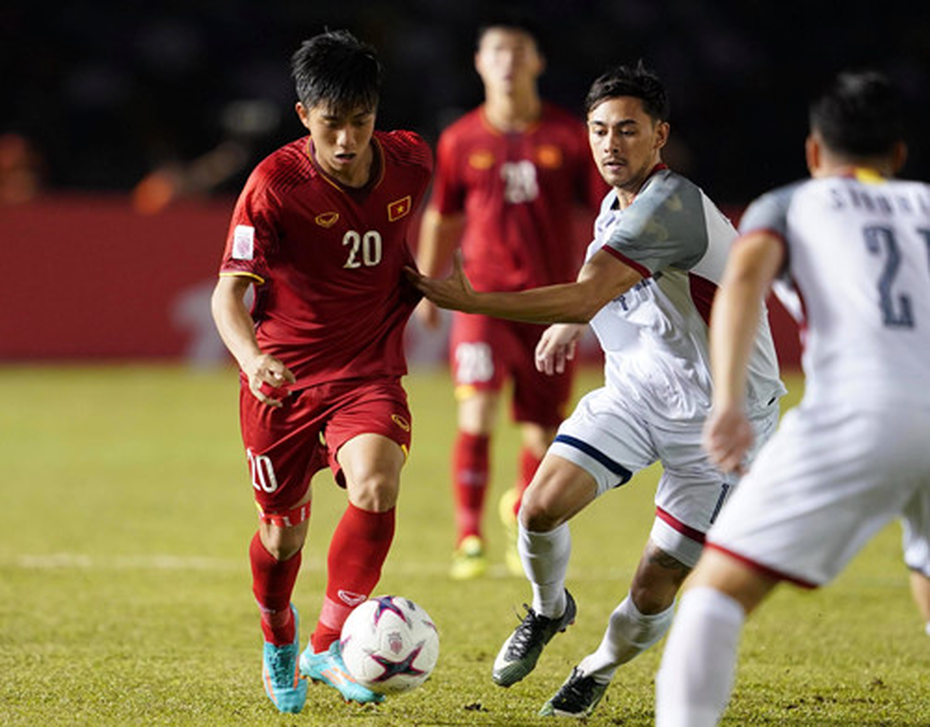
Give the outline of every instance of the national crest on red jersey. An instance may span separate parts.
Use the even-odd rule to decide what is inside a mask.
[[[410,195],[407,195],[402,198],[387,204],[388,220],[393,222],[409,214],[412,208],[412,199]]]

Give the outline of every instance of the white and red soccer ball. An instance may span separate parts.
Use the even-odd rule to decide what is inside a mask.
[[[398,596],[380,596],[366,601],[354,609],[344,624],[341,633],[341,652],[346,668],[357,682],[375,692],[386,695],[402,693],[413,689],[422,684],[431,674],[437,662],[439,653],[439,636],[433,621],[423,608],[409,599]]]

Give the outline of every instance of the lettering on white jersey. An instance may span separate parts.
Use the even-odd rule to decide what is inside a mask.
[[[236,260],[252,260],[254,255],[254,235],[255,231],[254,227],[245,225],[237,225],[234,230],[232,258]]]

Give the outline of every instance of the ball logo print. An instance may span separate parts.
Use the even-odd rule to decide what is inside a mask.
[[[404,644],[403,636],[398,632],[392,632],[388,637],[388,643],[390,651],[395,655],[401,654]]]
[[[377,693],[388,695],[410,691],[425,682],[435,668],[439,652],[438,632],[432,620],[423,608],[408,598],[390,595],[369,599],[353,610],[343,627],[341,634],[341,652],[346,667],[357,682]]]

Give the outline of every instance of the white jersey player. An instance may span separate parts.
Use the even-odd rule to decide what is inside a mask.
[[[701,449],[701,430],[712,401],[706,330],[710,307],[735,229],[697,186],[662,165],[660,152],[668,137],[668,100],[660,80],[641,66],[615,68],[594,81],[586,100],[590,148],[604,180],[613,187],[602,204],[592,244],[576,282],[510,293],[475,293],[459,267],[444,282],[412,276],[420,289],[439,306],[521,320],[564,323],[547,328],[536,350],[538,368],[557,371],[572,354],[584,323],[591,322],[606,354],[606,386],[586,396],[562,426],[524,496],[519,519],[519,551],[533,590],[533,607],[500,649],[492,674],[495,683],[508,687],[530,673],[547,642],[574,621],[577,606],[564,586],[571,544],[567,521],[594,500],[657,460],[665,467],[656,496],[656,518],[626,599],[615,609],[600,647],[577,666],[557,694],[542,707],[545,714],[584,716],[594,708],[618,668],[660,639],[670,625],[676,593],[698,557],[707,531],[736,482],[736,476],[720,474]],[[784,392],[767,321],[761,312],[755,321],[750,412],[760,442],[777,426],[778,399]]]
[[[616,189],[607,194],[595,224],[595,238],[588,248],[588,259],[602,249],[641,273],[642,279],[626,292],[604,305],[590,322],[605,355],[605,386],[586,395],[568,420],[563,423],[549,452],[580,466],[595,478],[599,495],[629,480],[636,472],[661,459],[663,472],[656,495],[656,518],[650,537],[663,551],[690,568],[696,564],[706,532],[739,477],[721,474],[701,451],[701,431],[711,403],[711,379],[706,331],[712,301],[736,230],[699,187],[662,165],[655,168],[637,193],[635,203],[621,209]],[[748,411],[763,441],[777,424],[777,400],[784,394],[766,315],[760,315],[750,365]]]
[[[657,680],[657,724],[666,727],[715,725],[726,704],[732,684],[739,633],[745,616],[782,580],[813,588],[830,582],[873,535],[895,517],[905,516],[908,557],[926,567],[930,496],[930,366],[930,185],[890,179],[905,158],[895,98],[888,81],[876,73],[844,74],[812,108],[807,157],[813,179],[771,192],[750,206],[741,223],[741,238],[734,250],[714,311],[711,339],[715,385],[714,411],[706,430],[707,449],[723,470],[736,469],[751,441],[751,429],[744,413],[746,368],[756,310],[774,278],[794,297],[804,336],[805,395],[800,405],[789,413],[708,535],[707,546],[680,606]]]

